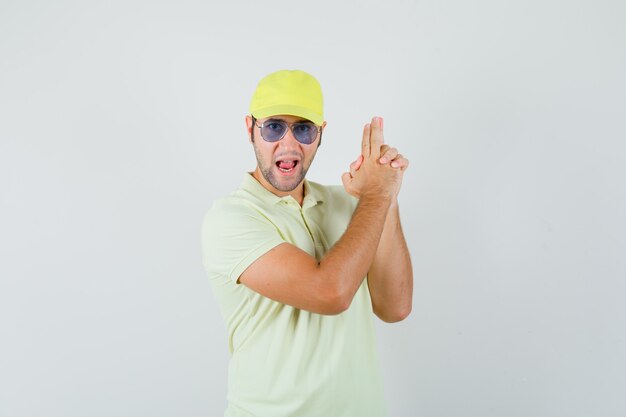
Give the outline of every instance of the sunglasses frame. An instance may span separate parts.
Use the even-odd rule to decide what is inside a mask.
[[[317,125],[310,121],[301,121],[290,123],[282,119],[278,118],[270,118],[261,124],[260,125],[256,122],[259,121],[253,116],[251,116],[255,126],[259,127],[260,133],[263,140],[269,143],[274,143],[282,140],[285,136],[288,130],[291,130],[292,134],[297,141],[301,144],[306,145],[312,145],[316,140],[319,133],[320,136],[320,142],[321,140],[322,127]],[[277,122],[284,123],[287,127],[284,132],[282,136],[278,139],[274,141],[270,141],[265,139],[263,135],[263,129],[264,125],[269,122],[275,123]],[[299,140],[293,130],[293,126],[298,124],[302,124],[304,123],[309,124],[315,127],[316,131],[315,135],[315,139],[310,143],[306,143]]]

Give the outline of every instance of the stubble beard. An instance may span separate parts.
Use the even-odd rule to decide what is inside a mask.
[[[303,181],[314,157],[313,155],[307,165],[302,158],[298,164],[301,165],[300,172],[292,177],[277,177],[274,172],[275,163],[273,160],[269,165],[263,158],[255,147],[255,153],[257,161],[257,164],[265,180],[273,186],[277,190],[284,192],[291,192]]]

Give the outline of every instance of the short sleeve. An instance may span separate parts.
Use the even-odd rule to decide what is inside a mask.
[[[226,277],[233,282],[237,282],[238,278],[254,261],[273,248],[285,242],[275,225],[251,206],[243,204],[235,204],[219,200],[204,216],[202,228],[202,240],[203,262],[210,278]]]

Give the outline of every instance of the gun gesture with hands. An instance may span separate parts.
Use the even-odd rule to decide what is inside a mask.
[[[388,198],[395,199],[399,192],[404,171],[409,166],[409,161],[400,154],[397,149],[384,144],[383,129],[383,119],[379,117],[374,117],[371,122],[364,126],[361,149],[361,155],[350,166],[350,172],[343,173],[342,180],[345,190],[350,194],[360,199],[364,197],[379,198]]]

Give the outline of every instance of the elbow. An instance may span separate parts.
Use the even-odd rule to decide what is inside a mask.
[[[352,298],[340,293],[333,293],[326,298],[325,303],[324,309],[325,311],[321,314],[330,315],[338,315],[344,312],[349,308],[351,304]]]
[[[320,312],[320,314],[329,316],[333,316],[341,314],[347,310],[348,308],[343,305],[336,304],[338,305],[331,305],[327,306],[324,310]]]
[[[402,321],[406,319],[410,314],[412,310],[412,306],[410,305],[406,308],[398,311],[396,315],[392,317],[392,320],[388,323],[393,323]]]
[[[314,300],[315,308],[310,310],[315,313],[323,315],[338,315],[346,311],[350,307],[354,294],[341,278],[340,276],[322,270],[320,262],[318,263],[316,273],[310,277],[310,281],[316,282],[314,293]]]
[[[413,305],[409,304],[400,308],[396,308],[389,311],[380,311],[374,310],[375,314],[383,321],[387,323],[396,323],[402,321],[407,318],[410,314],[412,310],[412,306]]]
[[[346,311],[350,307],[354,294],[350,294],[347,290],[339,287],[335,287],[333,288],[328,288],[323,293],[323,298],[320,303],[322,307],[319,313],[325,315],[338,315]]]

